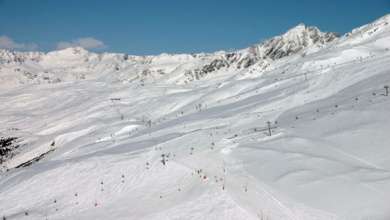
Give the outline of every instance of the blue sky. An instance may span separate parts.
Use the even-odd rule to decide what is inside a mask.
[[[24,50],[38,50],[47,51],[74,45],[81,45],[95,51],[108,51],[142,55],[166,52],[172,53],[195,52],[209,52],[224,49],[232,49],[243,48],[267,38],[280,34],[301,22],[310,25],[318,26],[323,31],[347,32],[354,28],[370,22],[390,12],[390,0],[153,0],[110,0],[0,0],[0,47]]]

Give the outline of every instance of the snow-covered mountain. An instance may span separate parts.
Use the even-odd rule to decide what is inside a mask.
[[[337,38],[335,33],[323,33],[314,27],[308,27],[301,24],[286,33],[249,48],[233,52],[219,52],[208,54],[182,54],[178,55],[163,54],[156,56],[131,56],[124,54],[114,54],[110,53],[96,54],[79,47],[60,50],[47,53],[31,52],[18,52],[6,50],[0,50],[0,62],[3,66],[0,82],[16,84],[43,83],[52,83],[84,79],[95,79],[101,77],[122,81],[137,81],[187,83],[194,80],[198,80],[210,75],[217,75],[217,72],[235,71],[257,64],[265,70],[271,65],[272,61],[302,52],[307,48],[320,48]]]
[[[7,219],[197,219],[338,220],[360,219],[385,220],[390,219],[390,136],[390,90],[390,16],[388,15],[339,37],[333,33],[324,33],[315,28],[300,24],[284,34],[238,51],[192,54],[163,54],[155,56],[136,56],[108,53],[94,53],[78,47],[45,53],[0,50],[0,217]]]

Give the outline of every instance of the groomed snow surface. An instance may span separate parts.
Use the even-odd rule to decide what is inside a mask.
[[[106,64],[94,70],[95,77],[67,81],[44,83],[17,84],[20,73],[10,72],[17,65],[24,69],[37,68],[35,64],[1,64],[2,83],[9,79],[10,85],[0,84],[0,136],[18,137],[19,146],[14,156],[3,163],[0,175],[0,216],[4,219],[75,219],[198,220],[202,219],[239,220],[390,220],[390,96],[383,87],[390,84],[390,17],[386,16],[322,47],[271,61],[272,65],[265,70],[256,65],[240,70],[228,69],[209,74],[206,78],[183,84],[169,80],[169,73],[164,79],[148,82],[133,80],[119,80],[137,70],[137,63],[126,71],[106,73]],[[55,66],[57,72],[66,75],[67,68],[80,60],[51,56],[46,67]],[[173,69],[169,55],[154,65],[156,69]],[[48,152],[43,158],[27,167],[14,168],[21,164]],[[184,67],[180,66],[172,75],[176,80]],[[192,56],[179,55],[190,63]],[[192,65],[201,65],[199,59]],[[270,121],[271,137],[267,126]]]

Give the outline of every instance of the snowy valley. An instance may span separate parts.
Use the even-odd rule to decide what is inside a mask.
[[[283,34],[242,50],[192,54],[163,54],[155,56],[139,56],[109,53],[96,53],[77,47],[45,53],[0,50],[0,217],[5,219],[104,219],[171,220],[175,219],[272,220],[390,220],[390,14],[341,36],[301,24]]]

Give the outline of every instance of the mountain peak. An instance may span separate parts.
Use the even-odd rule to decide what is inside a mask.
[[[294,40],[298,38],[302,38],[308,36],[316,36],[323,35],[324,33],[320,31],[317,27],[313,26],[307,26],[303,23],[299,23],[298,25],[290,29],[285,33],[281,36],[284,38]]]
[[[311,26],[307,26],[301,23],[296,26],[290,29],[282,35],[278,36],[265,41],[257,46],[257,52],[261,58],[266,59],[268,58],[273,60],[277,59],[297,53],[311,46],[318,46],[320,47],[325,44],[335,39],[339,36],[334,33],[325,33],[320,31],[317,27]]]
[[[76,46],[78,47],[70,47],[62,49],[55,51],[53,51],[53,52],[61,54],[75,55],[78,54],[87,54],[90,52],[82,47]]]
[[[294,27],[289,29],[286,33],[298,33],[306,30],[307,26],[303,23],[300,23]]]

